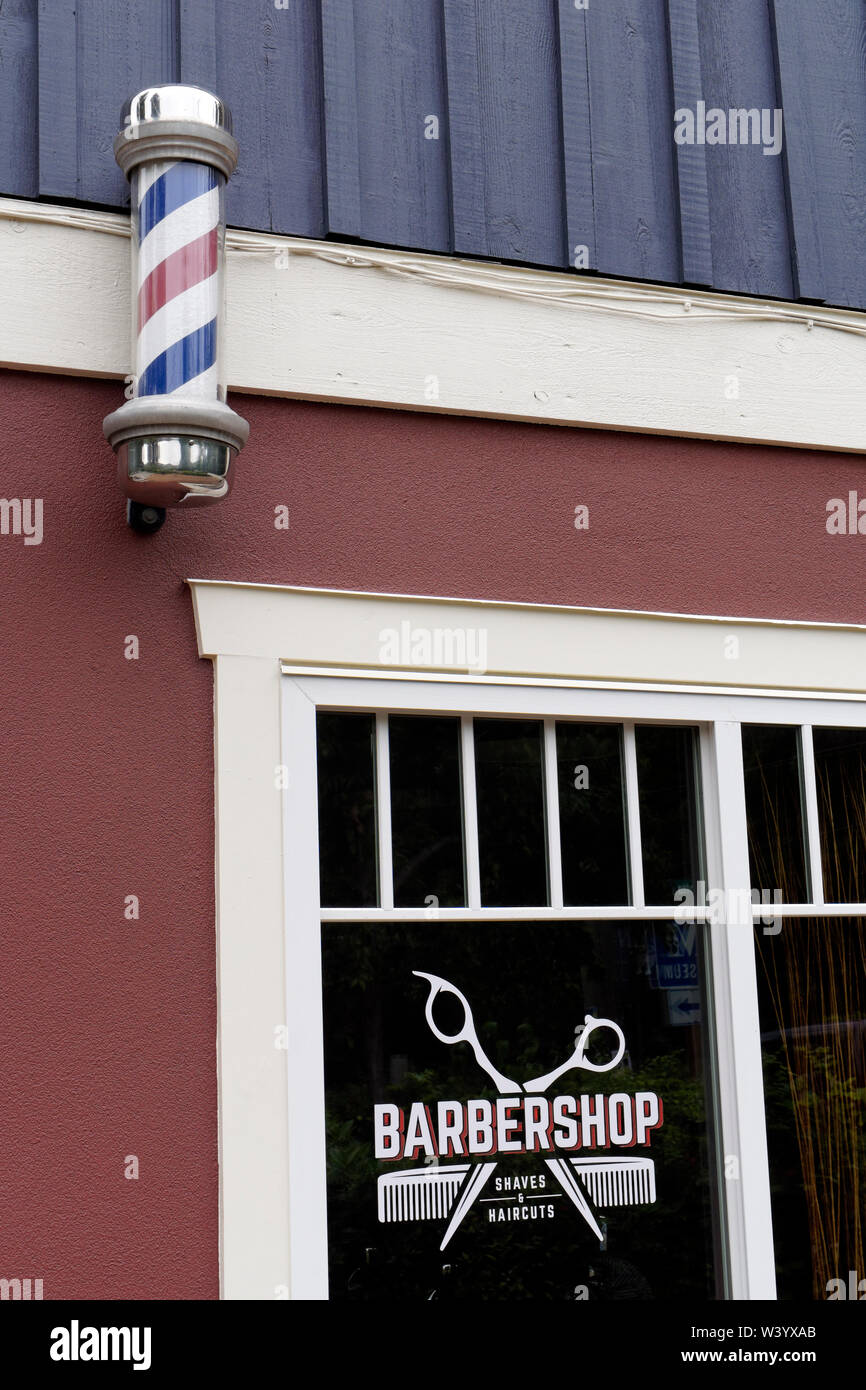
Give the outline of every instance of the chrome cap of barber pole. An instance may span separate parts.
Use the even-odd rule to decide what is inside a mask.
[[[228,107],[219,98],[203,89],[186,85],[168,85],[145,88],[125,104],[121,113],[121,128],[114,142],[114,152],[118,163],[126,176],[140,164],[156,160],[175,159],[205,162],[217,168],[227,180],[237,167],[238,145],[232,134],[232,119]]]

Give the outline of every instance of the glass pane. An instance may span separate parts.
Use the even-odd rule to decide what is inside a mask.
[[[556,726],[560,828],[564,905],[621,905],[630,903],[625,818],[624,785],[622,758],[622,729],[620,725],[558,722]]]
[[[855,1283],[866,1277],[866,1214],[863,1207],[866,1190],[866,922],[862,919],[824,919],[777,920],[773,928],[756,929],[760,1017],[777,1277],[779,1298],[792,1300],[864,1297],[866,1286],[857,1294],[850,1293],[850,1271],[858,1271]]]
[[[334,1300],[574,1300],[709,1299],[715,1297],[715,1195],[704,1055],[703,928],[690,928],[674,943],[665,924],[512,922],[483,924],[325,924],[322,930],[324,1002],[330,1295]],[[654,964],[672,950],[699,962],[687,988],[659,986]]]
[[[825,902],[866,902],[866,731],[857,729],[814,728],[813,733]]]
[[[378,902],[375,799],[375,717],[371,714],[319,712],[317,716],[317,751],[321,905],[325,907],[376,906]]]
[[[698,880],[704,878],[698,808],[698,749],[696,728],[680,726],[639,725],[635,728],[645,901],[648,905],[673,903],[678,889],[687,889],[698,897]]]
[[[537,721],[474,719],[474,727],[481,894],[483,906],[547,905],[548,899],[542,749],[543,725]]]
[[[394,900],[396,906],[465,906],[460,765],[460,720],[456,718],[433,718],[391,715],[389,724]]]
[[[794,727],[762,725],[742,725],[742,735],[748,829],[751,885],[766,902],[804,903],[809,901],[800,750],[800,730]]]

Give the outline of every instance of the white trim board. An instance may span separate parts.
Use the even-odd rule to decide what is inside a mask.
[[[619,281],[430,255],[230,230],[227,237],[227,375],[231,389],[269,395],[528,421],[858,452],[866,447],[866,411],[862,387],[866,366],[866,316],[856,312]],[[128,217],[0,197],[0,366],[120,379],[131,371]]]
[[[193,591],[200,656],[268,656],[296,666],[360,672],[429,674],[569,682],[648,683],[662,687],[695,687],[840,695],[862,694],[866,688],[866,627],[748,619],[735,619],[363,593],[189,579]],[[433,657],[484,656],[483,664],[429,659]],[[398,660],[391,659],[386,633],[394,633]]]

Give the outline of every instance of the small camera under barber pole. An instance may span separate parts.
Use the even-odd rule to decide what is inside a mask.
[[[150,86],[133,97],[122,114],[122,128],[114,143],[115,157],[131,183],[133,377],[131,399],[103,420],[104,433],[117,455],[118,483],[129,500],[129,522],[142,532],[159,529],[168,506],[195,506],[218,501],[229,493],[231,464],[247,439],[250,426],[227,405],[224,360],[225,184],[236,166],[238,150],[227,107],[213,94],[191,85]]]

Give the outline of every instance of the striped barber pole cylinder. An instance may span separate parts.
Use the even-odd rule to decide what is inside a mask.
[[[224,332],[224,189],[238,158],[228,110],[214,95],[188,85],[147,88],[132,99],[123,113],[123,127],[115,142],[116,159],[130,179],[132,212],[133,359],[135,368],[126,403],[104,421],[104,431],[117,455],[119,484],[134,505],[162,508],[181,503],[187,506],[218,500],[229,491],[231,463],[249,435],[247,423],[227,406],[222,352]]]
[[[223,254],[221,209],[223,181],[218,172],[204,164],[180,161],[155,163],[135,170],[132,182],[133,205],[137,210],[132,231],[138,248],[136,281],[137,303],[136,368],[135,395],[139,397],[163,395],[205,399],[226,399],[217,363]]]

